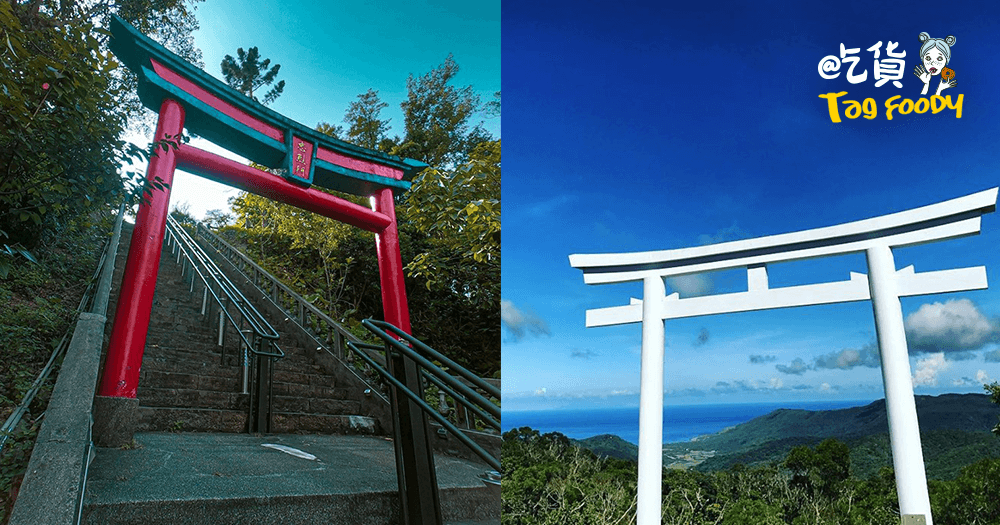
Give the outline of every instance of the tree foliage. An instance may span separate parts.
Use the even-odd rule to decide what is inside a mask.
[[[9,264],[19,248],[31,249],[45,233],[56,231],[73,218],[138,195],[146,185],[141,174],[119,174],[120,167],[131,159],[149,155],[137,146],[120,139],[128,124],[128,78],[107,48],[106,18],[117,12],[146,27],[166,27],[170,15],[187,4],[179,0],[146,1],[100,2],[86,6],[70,2],[0,2],[0,180],[0,241],[4,253],[0,257]]]
[[[459,71],[459,67],[450,54],[441,66],[420,77],[410,76],[407,81],[408,98],[401,104],[405,121],[405,137],[395,153],[422,161],[432,166],[444,168],[463,161],[477,144],[490,138],[479,124],[470,128],[469,121],[480,108],[480,100],[470,85],[458,89],[450,84]]]
[[[865,479],[850,476],[849,452],[845,444],[829,439],[812,448],[800,447],[788,455],[784,464],[749,468],[739,465],[725,471],[705,473],[667,469],[663,471],[661,522],[665,525],[754,524],[787,525],[876,525],[899,522],[899,515],[894,474],[888,467]],[[541,434],[525,426],[503,434],[502,454],[501,521],[502,525],[525,525],[567,523],[633,523],[636,509],[636,465],[630,461],[601,459],[575,446],[560,433]],[[1000,523],[1000,483],[1000,458],[988,458],[966,466],[959,477],[951,481],[930,480],[929,489],[935,524],[947,525]],[[813,490],[795,479],[804,476],[811,480]]]
[[[237,59],[227,54],[221,62],[221,67],[226,83],[255,101],[259,101],[266,105],[277,99],[283,91],[285,84],[284,80],[280,81],[265,94],[262,101],[257,98],[255,92],[261,88],[273,84],[280,69],[280,63],[270,67],[270,59],[261,59],[257,46],[248,49],[238,48],[237,53]]]
[[[497,375],[500,368],[499,326],[500,264],[500,177],[501,143],[479,130],[476,141],[469,141],[468,122],[478,104],[470,89],[458,90],[445,85],[457,70],[450,57],[443,70],[408,82],[413,98],[427,112],[450,122],[455,140],[445,143],[440,157],[462,161],[438,164],[418,175],[412,188],[398,200],[397,215],[403,261],[407,264],[406,286],[413,332],[418,338],[481,375]],[[333,317],[349,325],[368,317],[382,318],[378,266],[371,234],[322,217],[253,195],[242,194],[231,202],[237,220],[231,231],[257,261]],[[381,120],[381,111],[387,106],[372,89],[352,101],[343,120],[349,129],[321,122],[318,131],[368,148],[397,153],[404,149],[395,145],[405,139],[388,139],[388,120]],[[406,130],[421,135],[420,126],[434,126],[430,119],[422,124],[406,116]],[[463,99],[467,109],[457,113],[452,108]],[[365,206],[364,198],[340,195]],[[449,100],[432,100],[432,96],[442,96]]]
[[[1000,404],[1000,382],[994,382],[984,386],[985,390],[990,394],[992,403]],[[1000,422],[997,425],[993,427],[992,432],[1000,438]],[[1000,416],[998,416],[998,420],[1000,420]]]
[[[418,254],[407,266],[412,275],[422,277],[428,286],[451,291],[457,300],[472,304],[498,305],[500,292],[501,218],[501,140],[480,143],[466,161],[452,170],[429,168],[420,175],[408,196],[404,210],[406,217],[418,231],[428,236],[428,249]]]
[[[375,150],[389,151],[395,145],[387,136],[390,120],[380,120],[381,111],[389,105],[381,100],[376,90],[370,89],[366,93],[358,95],[357,99],[350,104],[343,119],[349,126],[345,136],[345,140],[354,144]]]

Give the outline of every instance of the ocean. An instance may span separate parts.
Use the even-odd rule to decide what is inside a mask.
[[[742,404],[708,405],[664,406],[663,442],[668,443],[688,441],[699,436],[718,432],[728,427],[740,424],[778,409],[830,410],[867,405],[872,401],[848,401],[790,402]],[[528,426],[543,433],[559,432],[573,439],[581,439],[603,434],[614,434],[633,444],[638,444],[639,408],[634,407],[620,408],[569,409],[530,411],[502,411],[501,431]]]

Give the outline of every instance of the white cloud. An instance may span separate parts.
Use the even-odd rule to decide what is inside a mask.
[[[684,297],[701,296],[710,293],[714,288],[712,280],[707,274],[690,274],[667,278],[666,283],[670,286],[672,290],[677,292]]]
[[[822,392],[828,392],[831,390],[831,386],[829,383],[825,382],[820,385],[819,390]]]
[[[501,317],[502,325],[507,328],[513,340],[520,340],[526,335],[549,335],[550,333],[546,322],[535,314],[528,312],[523,312],[514,305],[512,301],[501,299]]]
[[[816,369],[824,368],[827,369],[852,369],[858,366],[863,366],[871,368],[876,368],[880,366],[880,359],[878,349],[876,344],[872,342],[858,349],[846,349],[816,357],[814,365]]]
[[[989,319],[980,312],[973,302],[967,299],[953,299],[943,303],[934,302],[922,305],[918,310],[907,316],[905,324],[908,346],[914,352],[960,352],[979,349],[990,342],[1000,340],[1000,324],[994,319]]]
[[[788,374],[801,375],[812,368],[811,366],[806,364],[804,360],[800,358],[797,358],[788,365],[776,365],[775,367],[780,373]]]
[[[992,380],[985,370],[978,370],[976,376],[976,381],[980,383],[988,383],[992,382]]]
[[[913,377],[913,386],[937,386],[937,377],[939,373],[949,368],[951,364],[946,360],[943,351],[930,355],[917,361],[917,369]]]
[[[537,396],[542,396],[546,395],[547,391],[547,387],[542,387],[538,389],[533,393]]]

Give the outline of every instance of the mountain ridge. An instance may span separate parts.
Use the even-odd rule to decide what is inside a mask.
[[[848,444],[852,451],[852,463],[859,474],[873,474],[881,467],[891,465],[888,444],[888,425],[884,398],[863,406],[830,410],[779,409],[716,433],[698,437],[691,441],[663,444],[664,466],[679,468],[695,468],[706,471],[725,469],[737,463],[758,464],[781,461],[794,446],[813,445],[827,438],[835,438]],[[915,396],[925,460],[929,477],[949,478],[958,472],[957,459],[967,458],[970,463],[981,457],[1000,456],[1000,440],[989,432],[996,423],[1000,409],[986,394],[942,394],[937,396]],[[599,455],[636,461],[638,447],[614,435],[604,434],[572,442]]]

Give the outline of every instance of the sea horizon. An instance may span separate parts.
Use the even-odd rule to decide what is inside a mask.
[[[797,401],[684,405],[669,405],[664,407],[663,443],[677,443],[688,442],[695,438],[716,433],[780,409],[797,409],[815,411],[841,409],[868,405],[875,400],[832,400],[828,401]],[[633,444],[638,444],[639,406],[628,407],[574,408],[535,410],[503,411],[501,422],[501,432],[526,426],[543,433],[558,432],[572,439],[584,439],[600,435],[611,434]]]

